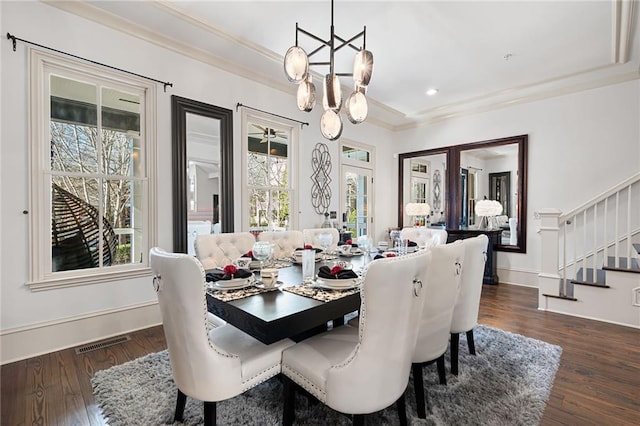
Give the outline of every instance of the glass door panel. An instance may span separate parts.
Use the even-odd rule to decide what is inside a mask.
[[[347,232],[350,232],[354,239],[363,235],[373,235],[371,205],[372,207],[372,170],[345,165],[342,166],[343,204],[342,208],[344,223]]]

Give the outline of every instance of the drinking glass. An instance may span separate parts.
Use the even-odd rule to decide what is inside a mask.
[[[319,234],[318,235],[318,241],[320,246],[323,250],[324,257],[326,260],[327,256],[327,252],[328,248],[332,245],[333,241],[333,236],[328,232],[323,232]]]
[[[262,270],[264,265],[264,261],[268,259],[272,255],[273,251],[273,245],[269,242],[263,241],[259,241],[254,243],[252,251],[253,255],[260,263],[260,276],[262,281]]]

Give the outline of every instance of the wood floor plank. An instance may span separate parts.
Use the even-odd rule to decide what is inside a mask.
[[[25,414],[26,410],[25,405],[26,385],[26,361],[23,360],[4,365],[0,367],[0,383],[2,384],[0,392],[0,406],[2,408],[0,412],[0,425],[5,426],[25,425]],[[4,410],[6,404],[11,404],[11,410]]]
[[[67,349],[51,354],[51,361],[53,372],[52,377],[54,381],[50,389],[57,394],[57,404],[59,408],[56,417],[58,424],[69,425],[79,425],[88,424],[89,420],[86,408],[86,404],[81,391],[77,372],[74,361],[75,352],[71,349]]]
[[[638,425],[640,416],[640,330],[537,310],[537,289],[501,284],[496,286],[484,285],[479,316],[479,323],[542,340],[563,347],[561,362],[541,423],[545,426],[568,425]],[[77,355],[73,349],[3,365],[1,369],[1,391],[0,422],[2,426],[70,424],[100,426],[107,424],[96,403],[90,381],[96,371],[126,362],[149,353],[167,349],[162,326],[157,326],[131,333],[131,341]]]

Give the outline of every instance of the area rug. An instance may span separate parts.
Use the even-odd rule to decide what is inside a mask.
[[[435,364],[424,368],[424,378],[428,410],[427,419],[419,419],[416,414],[415,401],[411,380],[406,395],[409,423],[415,425],[539,425],[559,365],[562,349],[558,346],[486,326],[479,325],[474,332],[477,356],[469,356],[465,338],[461,334],[460,343],[459,376],[447,374],[448,386],[439,385]],[[177,390],[173,381],[167,351],[161,351],[96,373],[92,380],[95,397],[110,425],[153,425],[172,424]],[[282,405],[282,385],[276,377],[241,395],[218,403],[218,425],[281,425]],[[351,423],[349,418],[318,403],[311,403],[301,395],[296,402],[296,425],[347,425]],[[183,425],[201,425],[203,421],[203,404],[188,397]],[[399,423],[395,408],[391,407],[367,417],[367,425],[394,425]],[[449,371],[449,361],[447,357],[447,372]]]

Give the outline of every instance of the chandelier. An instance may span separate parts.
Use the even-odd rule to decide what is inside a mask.
[[[287,50],[284,61],[285,73],[290,82],[298,84],[297,97],[298,108],[302,111],[308,112],[312,110],[316,103],[316,89],[313,83],[310,70],[310,66],[329,66],[329,73],[324,76],[323,87],[324,92],[322,102],[324,110],[321,118],[320,127],[322,135],[329,140],[335,140],[339,138],[342,132],[342,121],[339,114],[340,110],[343,105],[343,100],[339,77],[353,77],[354,85],[354,90],[344,102],[347,118],[354,124],[362,123],[366,118],[368,113],[368,106],[365,94],[372,75],[373,65],[373,54],[366,49],[366,25],[360,33],[346,40],[335,34],[334,27],[333,0],[331,0],[331,15],[330,38],[326,41],[296,25],[296,44]],[[334,54],[345,46],[357,51],[354,61],[353,72],[349,73],[336,73],[334,69]],[[303,34],[322,44],[308,54],[304,49],[298,46],[298,33]],[[325,48],[329,47],[329,60],[320,62],[309,62],[309,58]],[[351,43],[362,37],[362,48],[356,47]]]

